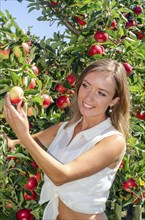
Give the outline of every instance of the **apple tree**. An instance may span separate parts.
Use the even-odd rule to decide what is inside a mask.
[[[36,169],[29,165],[34,162],[30,156],[21,145],[14,148],[9,148],[6,135],[15,139],[15,135],[3,118],[2,107],[5,94],[14,86],[19,86],[24,89],[25,103],[24,107],[29,119],[30,127],[30,132],[34,133],[51,125],[59,121],[68,119],[69,111],[68,107],[73,96],[75,82],[78,76],[86,65],[95,60],[105,57],[109,57],[117,60],[123,63],[127,74],[132,103],[130,123],[130,135],[127,141],[127,152],[120,167],[113,185],[107,205],[107,213],[109,219],[132,219],[139,220],[144,213],[143,210],[145,198],[145,178],[144,174],[145,160],[144,132],[145,108],[144,102],[145,94],[145,81],[144,77],[145,67],[145,32],[144,23],[145,19],[144,0],[133,1],[113,0],[110,1],[104,0],[97,2],[86,0],[83,1],[77,0],[70,1],[30,0],[28,2],[29,13],[33,10],[41,10],[42,14],[38,19],[39,21],[46,20],[53,24],[57,19],[58,25],[66,26],[66,31],[62,34],[56,31],[51,39],[40,39],[32,35],[30,29],[26,34],[20,29],[7,10],[5,15],[1,11],[1,20],[2,24],[1,33],[0,58],[2,67],[0,74],[0,94],[1,98],[0,102],[1,138],[1,158],[2,170],[0,171],[1,181],[7,180],[6,191],[2,188],[0,192],[2,196],[1,212],[3,219],[16,214],[20,210],[24,211],[26,218],[33,218],[40,219],[43,207],[38,206],[38,199],[43,178],[41,171],[37,168],[41,176],[41,179],[33,190],[24,186],[33,185],[36,181],[30,179],[32,175],[36,175]],[[14,206],[10,209],[6,207],[7,202]],[[28,185],[27,180],[31,180]],[[25,198],[32,198],[28,200]],[[38,194],[37,200],[36,193]]]

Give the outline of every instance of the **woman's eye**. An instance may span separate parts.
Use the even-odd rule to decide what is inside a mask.
[[[107,96],[105,94],[99,91],[99,93],[98,91],[99,95],[103,96]]]
[[[88,84],[83,83],[82,82],[82,86],[85,88],[89,87],[86,85]]]

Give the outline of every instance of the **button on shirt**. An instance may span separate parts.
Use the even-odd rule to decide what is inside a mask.
[[[109,191],[111,187],[117,171],[121,162],[114,169],[106,168],[90,176],[77,180],[66,183],[60,186],[54,185],[52,181],[44,174],[44,183],[42,187],[39,204],[42,204],[48,202],[43,215],[43,220],[55,220],[59,213],[58,210],[58,197],[68,207],[73,210],[82,213],[90,214],[94,214],[103,213],[105,210],[105,204],[107,200],[109,195]],[[116,134],[122,134],[113,127],[110,118],[93,127],[80,132],[75,136],[71,142],[70,141],[73,135],[75,126],[79,123],[79,121],[68,127],[64,128],[67,123],[68,122],[64,122],[59,129],[55,138],[51,144],[48,149],[48,153],[51,155],[63,164],[69,163],[70,162],[94,146],[98,142],[104,138]]]

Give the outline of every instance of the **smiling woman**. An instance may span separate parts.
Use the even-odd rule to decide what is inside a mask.
[[[41,16],[41,10],[35,10],[29,13],[28,14],[28,9],[27,7],[29,3],[28,1],[23,1],[21,2],[8,0],[6,1],[1,1],[0,3],[2,13],[6,11],[4,10],[8,10],[11,15],[15,18],[18,25],[26,32],[27,32],[30,27],[32,36],[33,34],[42,39],[45,35],[47,39],[53,37],[54,32],[57,31],[57,32],[60,31],[60,33],[63,33],[65,29],[65,27],[59,26],[58,28],[58,24],[55,22],[54,21],[53,25],[49,25],[49,22],[47,21],[38,21],[37,18]]]
[[[117,171],[121,163],[126,150],[126,135],[128,132],[130,100],[125,68],[122,64],[110,59],[101,59],[90,64],[82,73],[76,84],[76,90],[73,102],[71,104],[72,114],[69,121],[61,122],[50,127],[45,130],[33,135],[29,134],[29,125],[27,117],[22,107],[22,102],[18,103],[16,110],[13,106],[7,93],[4,106],[4,115],[7,121],[17,135],[18,140],[13,140],[13,145],[20,143],[26,148],[44,173],[44,183],[42,187],[39,204],[48,203],[44,211],[43,219],[54,220],[74,219],[91,220],[108,220],[105,211],[105,207],[109,194],[110,189],[112,185]],[[47,151],[42,148],[39,143],[48,148]],[[110,107],[112,110],[110,114]]]

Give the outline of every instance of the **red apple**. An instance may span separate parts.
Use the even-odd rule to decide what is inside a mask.
[[[24,97],[24,92],[22,88],[18,86],[15,86],[11,88],[9,92],[10,100],[12,104],[18,104]]]
[[[115,29],[117,24],[116,19],[114,19],[111,24],[109,28],[111,30]]]
[[[98,42],[102,43],[107,41],[109,37],[109,35],[108,34],[103,32],[103,31],[100,30],[96,32],[94,36],[94,39]]]
[[[45,108],[49,107],[51,103],[51,98],[46,94],[42,94],[43,102],[42,107]]]
[[[36,85],[35,79],[33,78],[32,78],[30,83],[28,87],[29,90],[34,89]]]
[[[128,23],[127,21],[125,27],[128,28],[135,26],[136,26],[136,22],[133,20],[128,20]]]
[[[56,84],[58,85],[54,88],[60,93],[65,93],[67,90],[63,85],[59,83],[60,84]]]
[[[80,26],[82,26],[86,25],[86,21],[85,21],[81,18],[77,16],[75,16],[75,18],[77,22]]]
[[[119,169],[123,169],[124,165],[124,161],[122,161],[119,167]]]
[[[139,111],[137,111],[136,116],[138,118],[142,120],[145,120],[145,112],[143,113]]]
[[[36,162],[34,161],[30,162],[30,163],[34,168],[36,171],[38,168],[38,166]]]
[[[33,65],[32,64],[32,69],[35,74],[38,75],[39,74],[39,70],[37,66]]]
[[[37,181],[35,177],[29,177],[26,184],[24,185],[26,189],[33,190],[37,187],[38,184]]]
[[[135,6],[135,8],[133,10],[136,15],[140,15],[142,13],[143,9],[141,6]]]
[[[2,57],[4,59],[9,59],[10,50],[8,49],[1,50],[0,48],[0,57]]]
[[[128,192],[132,192],[132,188],[138,188],[138,186],[134,179],[133,178],[129,178],[128,181],[124,182],[123,183],[123,189]]]
[[[59,108],[64,109],[68,107],[69,107],[70,103],[69,97],[66,95],[62,95],[64,96],[59,96],[56,101],[56,104]]]
[[[24,42],[23,41],[22,46],[25,52],[25,56],[26,55],[30,52],[30,48],[28,44]]]
[[[58,3],[54,1],[52,1],[50,2],[51,6],[56,6]]]
[[[145,34],[141,31],[137,31],[136,33],[137,39],[142,40],[144,38]]]
[[[29,193],[25,192],[24,191],[24,195],[23,195],[25,200],[36,200],[37,199],[37,195],[35,191],[33,190],[34,191],[29,191]]]
[[[36,182],[40,182],[41,178],[41,176],[40,172],[36,172],[36,174],[32,176],[38,181]]]
[[[19,220],[29,220],[30,215],[30,211],[28,209],[24,208],[22,209],[20,209],[16,214],[16,219]]]
[[[96,45],[92,45],[88,52],[88,53],[90,56],[94,56],[96,54],[102,54],[102,50],[100,46]]]
[[[125,62],[124,64],[123,62],[123,65],[127,73],[127,75],[131,75],[130,74],[132,71],[132,67],[129,63]]]
[[[70,74],[66,77],[66,81],[70,84],[69,85],[73,86],[75,84],[76,80],[76,79],[75,75],[71,74]]]

